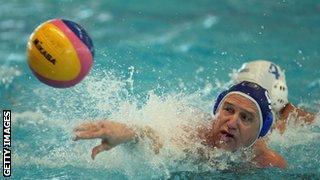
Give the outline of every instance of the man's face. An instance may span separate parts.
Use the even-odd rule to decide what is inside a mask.
[[[218,110],[215,123],[213,129],[214,137],[214,141],[217,147],[225,149],[230,151],[234,151],[241,147],[247,147],[252,144],[257,137],[259,132],[260,123],[259,116],[259,112],[254,102],[245,97],[238,94],[229,94],[221,104]]]

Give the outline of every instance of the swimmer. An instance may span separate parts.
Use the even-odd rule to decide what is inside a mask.
[[[244,81],[231,87],[227,90],[223,92],[217,97],[213,110],[214,115],[210,120],[210,125],[203,125],[203,127],[199,127],[194,131],[188,131],[191,137],[197,137],[196,140],[200,142],[205,146],[212,149],[217,148],[233,152],[243,149],[252,150],[253,154],[252,162],[259,167],[275,167],[286,168],[286,162],[282,156],[267,147],[265,141],[256,141],[260,138],[264,137],[268,132],[273,122],[273,116],[271,110],[270,101],[267,90],[255,83]],[[81,124],[74,129],[73,141],[88,139],[101,139],[101,144],[93,148],[91,156],[93,160],[98,153],[109,150],[120,144],[145,138],[149,138],[153,144],[153,148],[157,154],[163,145],[161,138],[157,130],[149,127],[133,127],[129,125],[112,121],[104,120],[94,122]]]
[[[309,124],[315,121],[315,115],[300,108],[295,107],[293,104],[288,101],[288,88],[286,84],[285,73],[279,66],[271,62],[263,60],[257,60],[245,64],[239,69],[237,74],[233,78],[233,83],[238,83],[244,81],[248,81],[256,83],[268,90],[271,99],[272,109],[276,120],[273,127],[278,129],[280,133],[284,133],[289,119],[294,119],[296,123],[305,123]]]

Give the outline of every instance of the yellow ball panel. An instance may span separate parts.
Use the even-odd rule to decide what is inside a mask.
[[[41,25],[34,31],[29,40],[28,45],[28,62],[31,68],[40,75],[44,77],[52,80],[65,81],[71,80],[77,77],[80,72],[81,65],[76,52],[68,38],[66,36],[59,28],[52,24],[47,22]]]

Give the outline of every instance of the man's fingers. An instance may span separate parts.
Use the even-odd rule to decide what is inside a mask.
[[[83,139],[88,139],[101,138],[105,138],[103,131],[77,131],[79,132],[75,132],[73,138],[71,138],[75,141]]]
[[[96,131],[100,129],[98,124],[91,122],[87,122],[89,123],[83,123],[76,127],[76,129],[75,127],[73,131],[75,132],[82,131]]]
[[[103,151],[105,151],[109,150],[115,146],[111,146],[106,143],[107,142],[102,142],[101,144],[93,148],[92,151],[91,158],[94,160],[97,154]]]

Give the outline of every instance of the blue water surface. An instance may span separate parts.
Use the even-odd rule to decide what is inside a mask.
[[[0,109],[11,109],[13,114],[12,135],[12,151],[13,156],[12,179],[210,179],[230,178],[245,179],[285,179],[289,178],[320,179],[320,120],[318,115],[314,124],[306,126],[290,125],[286,133],[282,135],[275,131],[269,135],[269,146],[283,156],[288,161],[288,168],[283,170],[275,168],[261,169],[255,167],[234,169],[231,164],[224,160],[220,163],[213,165],[207,162],[184,164],[178,161],[183,154],[165,148],[159,155],[154,155],[147,146],[124,145],[98,155],[95,161],[90,160],[91,148],[100,142],[95,141],[71,142],[72,129],[78,124],[87,120],[101,119],[105,118],[132,123],[148,123],[168,134],[174,134],[172,128],[178,122],[199,117],[192,114],[186,104],[196,107],[207,113],[211,113],[212,104],[217,94],[230,83],[230,76],[245,62],[258,59],[266,59],[274,62],[285,70],[289,89],[289,101],[319,115],[320,100],[320,2],[315,0],[281,0],[259,1],[249,0],[239,1],[227,0],[223,1],[213,0],[186,1],[180,0],[145,1],[141,0],[126,1],[122,0],[89,1],[81,0],[46,1],[34,0],[0,0]],[[65,18],[81,24],[91,36],[95,49],[94,64],[90,73],[82,82],[73,87],[65,89],[56,89],[39,82],[27,66],[26,51],[27,41],[34,28],[43,22],[55,18]]]

